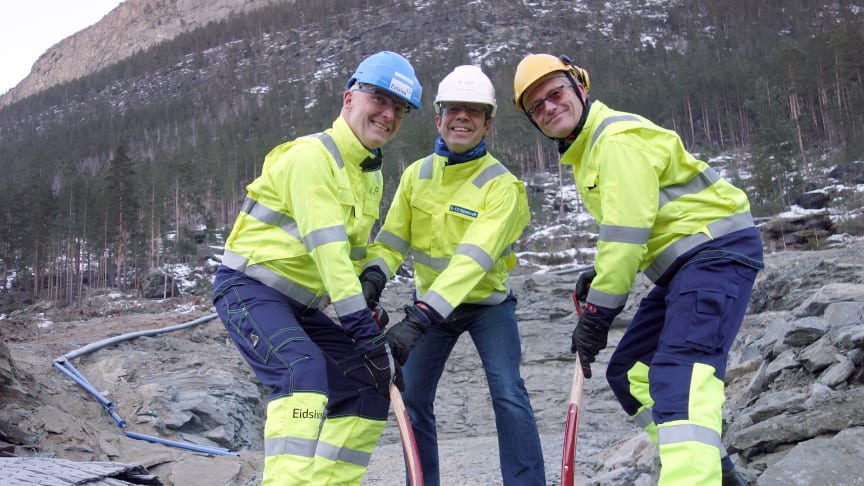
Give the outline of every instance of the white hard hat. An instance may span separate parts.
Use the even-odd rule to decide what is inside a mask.
[[[484,104],[490,108],[490,116],[494,117],[497,109],[494,86],[491,81],[482,71],[479,67],[471,65],[462,65],[457,67],[439,83],[438,90],[434,103],[436,113],[440,113],[442,103],[451,102],[462,102]]]

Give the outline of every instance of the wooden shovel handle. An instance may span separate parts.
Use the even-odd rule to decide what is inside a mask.
[[[390,397],[402,441],[403,451],[405,461],[408,473],[409,483],[412,486],[423,486],[424,482],[421,464],[416,442],[410,420],[399,390],[395,384],[391,384],[390,391]]]
[[[577,352],[575,359],[575,366],[571,388],[565,428],[563,449],[562,454],[561,486],[574,486],[575,453],[578,431],[579,412],[584,382],[584,376],[579,357]],[[578,314],[581,318],[583,311],[574,289],[572,298]]]

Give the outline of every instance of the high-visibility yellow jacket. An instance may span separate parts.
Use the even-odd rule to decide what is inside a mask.
[[[447,166],[447,157],[431,155],[412,164],[404,172],[383,226],[369,250],[369,266],[378,266],[387,276],[392,276],[410,252],[414,257],[415,283],[419,298],[445,318],[461,303],[493,304],[502,302],[509,293],[508,272],[517,263],[511,247],[531,219],[524,185],[502,164],[488,153],[477,159]]]
[[[600,225],[595,267],[597,274],[591,286],[587,302],[613,310],[624,305],[637,272],[641,270],[653,281],[657,281],[676,259],[691,249],[714,238],[753,226],[748,199],[743,192],[722,178],[705,163],[695,158],[685,149],[679,136],[674,132],[660,127],[638,115],[615,111],[598,101],[593,101],[583,130],[561,157],[561,163],[573,166],[577,188],[587,209]]]
[[[365,171],[360,165],[375,155],[361,144],[341,115],[329,129],[320,134],[301,137],[277,146],[266,156],[261,175],[247,186],[247,199],[226,243],[223,264],[244,272],[303,304],[314,307],[325,294],[329,294],[339,318],[368,309],[357,276],[365,256],[371,230],[378,218],[383,185],[380,167]],[[344,319],[342,324],[353,338],[366,338],[378,332],[369,312],[369,319],[361,319],[364,329],[348,329]]]

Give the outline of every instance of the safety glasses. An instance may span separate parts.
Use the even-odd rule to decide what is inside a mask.
[[[575,88],[571,85],[563,84],[549,91],[546,96],[534,102],[526,113],[532,117],[542,116],[546,110],[546,101],[556,105],[560,103],[564,95],[564,90],[568,88]]]
[[[484,105],[469,103],[443,103],[441,106],[441,113],[446,116],[456,116],[464,111],[469,117],[475,118],[484,117],[488,112],[486,106]]]
[[[411,106],[407,104],[395,100],[383,91],[375,87],[362,84],[358,86],[357,90],[369,96],[376,105],[383,110],[391,109],[392,108],[396,116],[401,117],[411,112]]]

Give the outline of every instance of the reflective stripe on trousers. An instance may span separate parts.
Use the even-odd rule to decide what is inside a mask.
[[[324,418],[326,398],[319,394],[297,393],[290,396],[278,398],[268,403],[265,427],[265,463],[262,486],[305,485],[353,485],[360,484],[368,466],[372,452],[387,421],[355,416]]]
[[[311,484],[315,465],[315,454],[320,426],[322,422],[327,401],[326,396],[315,393],[295,393],[295,394],[270,401],[267,406],[267,416],[264,428],[265,449],[264,468],[262,486],[266,486]]]
[[[214,283],[214,305],[233,342],[260,382],[272,390],[265,423],[265,458],[264,485],[359,484],[365,472],[368,458],[386,422],[390,402],[377,393],[354,345],[338,324],[321,311],[307,309],[271,288],[235,270],[220,265]]]

